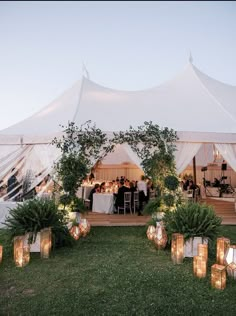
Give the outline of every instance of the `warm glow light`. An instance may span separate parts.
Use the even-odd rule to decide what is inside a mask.
[[[70,229],[70,233],[72,237],[76,240],[78,240],[80,236],[80,233],[79,226],[74,226]]]
[[[223,290],[226,286],[226,270],[225,266],[217,264],[213,264],[211,268],[211,286],[214,288]]]
[[[3,247],[4,246],[0,245],[0,264],[2,262],[3,252]]]
[[[207,263],[208,257],[208,245],[206,244],[198,244],[198,256],[201,256],[205,258],[205,259]]]
[[[40,231],[40,252],[41,258],[49,258],[51,249],[51,228],[45,228]]]
[[[205,277],[206,277],[207,263],[205,257],[201,256],[194,256],[193,265],[193,269],[194,275],[200,278]]]
[[[225,258],[225,262],[228,266],[231,263],[236,263],[236,245],[230,245],[226,252]]]
[[[81,219],[81,220],[79,224],[79,228],[81,235],[85,237],[90,231],[90,225],[88,221],[86,220],[88,219]]]
[[[164,227],[162,223],[163,222],[157,222],[157,224],[156,231],[154,236],[153,241],[155,245],[158,249],[164,249],[167,243],[167,235]]]
[[[174,264],[180,264],[183,262],[184,254],[184,237],[183,235],[178,233],[174,233],[173,235],[172,233],[171,251],[171,257]]]
[[[156,232],[156,229],[154,225],[149,225],[146,233],[147,235],[147,237],[149,240],[153,240]]]
[[[24,247],[24,244],[25,236],[16,236],[14,239],[14,260],[17,267],[22,267],[26,265],[29,261],[26,253],[29,252],[30,247]],[[28,248],[26,249],[24,251],[24,248]],[[25,257],[24,255],[25,253]]]
[[[220,237],[222,238],[217,238],[217,256],[216,254],[217,263],[221,265],[224,265],[224,261],[225,255],[230,245],[230,240],[228,238]]]

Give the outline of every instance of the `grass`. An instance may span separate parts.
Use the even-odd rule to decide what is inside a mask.
[[[30,264],[23,268],[15,267],[12,257],[12,246],[8,240],[6,232],[0,230],[0,242],[4,247],[4,257],[0,269],[0,315],[113,315],[236,315],[236,280],[227,279],[227,288],[223,291],[212,289],[210,283],[210,266],[215,263],[215,244],[211,245],[207,277],[203,279],[197,279],[192,272],[192,259],[186,257],[182,265],[175,265],[171,262],[170,249],[157,251],[152,242],[147,240],[144,227],[97,227],[92,229],[90,235],[83,239],[79,240],[74,248],[62,248],[54,251],[51,258],[42,260],[37,253],[32,254]],[[222,235],[231,239],[231,243],[236,244],[236,226],[222,226]]]

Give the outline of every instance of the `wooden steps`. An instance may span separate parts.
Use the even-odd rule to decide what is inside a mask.
[[[137,214],[133,215],[129,214],[125,215],[121,214],[108,214],[92,212],[88,212],[83,218],[87,218],[91,226],[145,226],[148,220],[150,220],[152,216],[138,216]],[[208,198],[203,200],[202,199],[202,203],[207,203],[208,205],[212,205],[217,215],[222,218],[222,225],[236,225],[236,213],[234,207],[234,202],[222,200],[217,200],[212,198]]]
[[[235,206],[234,202],[230,201],[226,201],[225,199],[219,199],[207,198],[206,200],[202,200],[202,202],[204,202],[208,204],[213,206],[214,210],[217,215],[218,216],[222,218],[222,224],[227,225],[236,225],[236,217]]]
[[[133,215],[129,214],[125,215],[121,214],[107,214],[92,212],[87,213],[89,214],[84,215],[85,219],[86,217],[91,225],[92,226],[145,226],[147,222],[151,217],[149,216],[138,216],[137,214]]]

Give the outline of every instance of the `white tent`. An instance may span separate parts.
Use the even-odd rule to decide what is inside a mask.
[[[177,171],[182,172],[196,154],[202,149],[204,144],[213,144],[236,172],[236,87],[225,84],[211,78],[196,68],[192,63],[188,63],[184,70],[172,80],[151,89],[139,91],[120,91],[101,86],[84,77],[61,96],[34,115],[10,127],[0,131],[0,144],[1,148],[0,161],[0,177],[10,170],[14,162],[24,160],[24,166],[38,172],[40,168],[49,167],[58,156],[60,152],[54,147],[49,145],[53,137],[60,135],[62,129],[60,125],[68,126],[68,121],[73,121],[79,126],[89,120],[96,123],[96,126],[107,132],[127,130],[131,124],[134,128],[142,124],[146,121],[152,121],[162,127],[169,127],[177,131],[179,139],[177,143],[176,161]],[[126,146],[129,157],[137,162],[137,157],[131,155]]]

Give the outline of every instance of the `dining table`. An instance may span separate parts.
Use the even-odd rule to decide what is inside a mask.
[[[114,210],[114,197],[113,193],[94,193],[93,196],[93,204],[92,211],[95,212],[109,214],[113,214]]]

